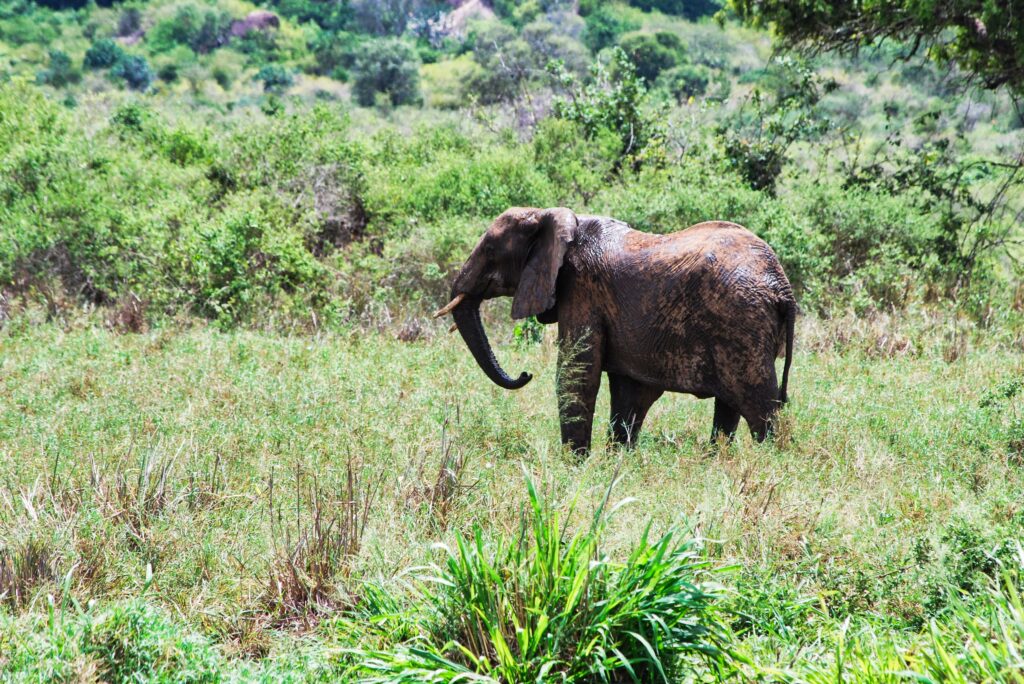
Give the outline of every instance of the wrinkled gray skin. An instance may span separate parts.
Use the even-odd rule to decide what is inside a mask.
[[[532,378],[526,373],[511,379],[496,361],[481,324],[479,306],[484,299],[513,296],[512,318],[535,316],[543,323],[558,323],[561,442],[577,452],[586,453],[590,447],[594,410],[602,371],[610,382],[612,438],[629,446],[637,437],[650,405],[667,390],[715,399],[712,436],[733,436],[742,415],[758,442],[768,435],[780,405],[784,403],[792,353],[796,306],[789,282],[770,246],[739,225],[723,222],[702,223],[670,235],[656,235],[639,232],[612,218],[576,215],[568,209],[511,208],[496,219],[472,252],[453,283],[451,297],[464,296],[452,312],[459,331],[484,373],[501,388],[518,389]],[[785,354],[781,387],[776,379],[775,358]]]

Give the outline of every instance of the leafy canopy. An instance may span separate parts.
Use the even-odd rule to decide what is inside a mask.
[[[1006,86],[1016,94],[1024,93],[1024,1],[1018,0],[863,0],[856,2],[841,0],[731,0],[731,7],[747,22],[758,26],[773,23],[786,45],[814,50],[831,49],[851,52],[881,40],[890,39],[909,43],[913,55],[924,47],[931,58],[941,63],[958,65],[988,88]]]

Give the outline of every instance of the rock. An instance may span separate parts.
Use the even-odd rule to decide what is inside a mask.
[[[465,35],[468,23],[472,20],[483,19],[493,19],[495,15],[492,9],[481,0],[449,0],[449,5],[453,9],[440,17],[433,27],[436,32],[443,36],[455,36],[460,37]]]
[[[242,20],[237,20],[231,23],[230,32],[232,37],[242,37],[255,30],[263,31],[273,29],[278,29],[280,26],[280,21],[277,15],[271,12],[264,10],[256,10],[251,12]]]

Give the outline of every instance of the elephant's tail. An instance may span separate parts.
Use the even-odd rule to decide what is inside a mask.
[[[779,392],[779,404],[785,404],[788,399],[787,392],[789,376],[793,353],[793,346],[795,330],[795,322],[797,311],[797,307],[795,301],[791,299],[782,303],[785,328],[785,358],[783,372]]]

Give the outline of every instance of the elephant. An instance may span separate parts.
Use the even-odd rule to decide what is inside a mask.
[[[533,376],[524,372],[515,380],[501,368],[489,344],[480,316],[481,301],[511,295],[513,320],[534,316],[543,324],[559,324],[558,393],[562,443],[578,454],[589,454],[595,405],[603,371],[608,376],[611,402],[611,440],[628,448],[635,443],[650,407],[666,390],[715,399],[712,438],[734,437],[741,415],[758,443],[770,435],[780,407],[786,402],[797,308],[792,288],[775,253],[768,244],[739,224],[722,221],[702,222],[673,234],[647,234],[611,217],[578,215],[566,208],[516,208],[508,209],[493,221],[458,273],[451,287],[451,302],[435,313],[435,318],[452,313],[457,329],[483,372],[496,384],[510,390],[523,387]],[[777,380],[775,359],[785,355],[781,383]]]

